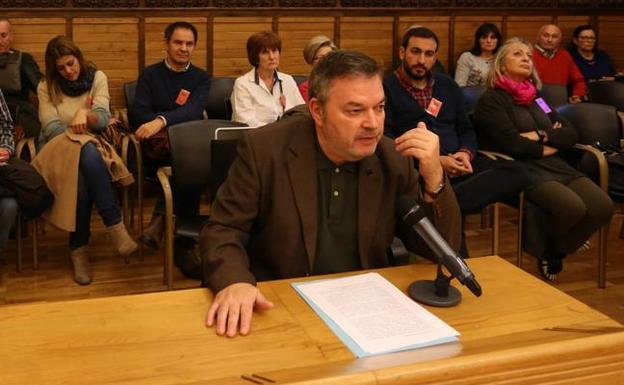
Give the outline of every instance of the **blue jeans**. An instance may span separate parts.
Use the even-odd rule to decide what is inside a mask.
[[[92,207],[94,203],[106,227],[114,225],[121,222],[121,213],[114,193],[110,174],[101,155],[93,143],[88,143],[81,148],[79,163],[77,208],[76,211],[76,228],[75,232],[70,233],[69,242],[70,249],[73,250],[88,244],[90,236],[90,226]]]
[[[10,230],[13,226],[17,215],[18,209],[17,201],[14,198],[6,197],[4,198],[0,198],[0,256],[2,256],[2,251],[8,239],[9,234]]]

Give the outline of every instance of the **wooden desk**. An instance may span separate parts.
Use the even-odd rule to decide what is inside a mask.
[[[624,327],[612,320],[497,257],[470,258],[469,263],[483,287],[484,295],[477,299],[461,286],[465,298],[458,307],[430,310],[461,332],[460,343],[361,359],[356,359],[285,281],[261,283],[262,290],[276,305],[273,310],[255,315],[252,335],[230,339],[216,336],[213,330],[204,328],[204,316],[212,295],[206,289],[200,289],[73,301],[0,307],[0,384],[221,384],[254,385],[240,376],[255,373],[281,384],[486,384],[624,384]],[[403,290],[416,278],[433,278],[434,266],[428,264],[386,269],[378,271]]]

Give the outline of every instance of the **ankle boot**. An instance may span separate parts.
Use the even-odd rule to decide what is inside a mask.
[[[92,280],[92,276],[91,267],[89,261],[88,246],[83,246],[73,250],[72,250],[70,254],[73,265],[74,275],[74,281],[81,285],[86,285],[90,284]]]
[[[139,240],[146,246],[152,249],[157,250],[159,249],[160,244],[164,231],[164,215],[160,214],[153,214],[149,224],[144,230],[143,233],[139,236]]]
[[[127,231],[123,222],[120,222],[115,225],[109,226],[107,229],[109,233],[114,247],[118,252],[121,256],[125,258],[127,263],[130,255],[131,255],[139,249],[138,245],[130,236]]]

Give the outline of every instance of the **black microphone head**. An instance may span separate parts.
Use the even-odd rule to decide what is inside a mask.
[[[404,218],[409,215],[412,210],[417,210],[419,206],[415,199],[406,194],[399,197],[396,202],[396,213],[399,217]]]
[[[476,297],[480,297],[482,293],[482,289],[481,287],[474,276],[471,276],[470,279],[465,280],[464,284]]]
[[[414,198],[406,194],[399,197],[396,203],[396,214],[404,221],[408,224],[412,226],[414,225],[426,216],[424,212]]]

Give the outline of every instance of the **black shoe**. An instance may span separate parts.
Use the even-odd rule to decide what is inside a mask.
[[[150,235],[146,234],[141,234],[138,238],[138,239],[144,246],[148,247],[153,250],[158,250],[159,248],[159,243],[155,238]]]
[[[158,250],[160,246],[160,242],[162,238],[164,230],[164,216],[159,214],[154,214],[150,222],[138,239],[142,244],[154,250]]]
[[[559,274],[562,270],[563,266],[562,259],[554,259],[550,260],[542,259],[538,259],[538,270],[543,278],[549,281],[553,282],[557,280]]]
[[[195,254],[193,248],[179,247],[174,250],[174,263],[182,272],[186,276],[193,279],[202,279],[202,265],[200,257]]]

